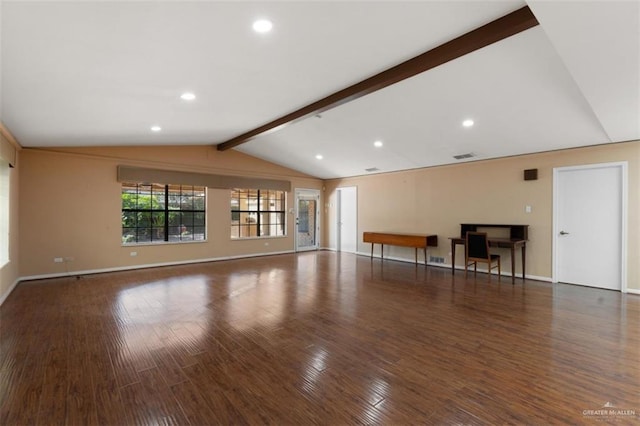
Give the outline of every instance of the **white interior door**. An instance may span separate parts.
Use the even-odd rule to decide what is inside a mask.
[[[337,232],[337,247],[339,251],[357,253],[357,187],[344,187],[337,190],[338,197]]]
[[[625,230],[626,214],[626,163],[609,163],[588,166],[560,168],[554,169],[554,282],[562,282],[602,288],[626,291],[626,270],[625,266],[626,252]]]
[[[320,194],[320,190],[296,189],[296,222],[295,226],[296,234],[296,251],[315,250],[319,249],[319,241],[320,225],[319,214]]]

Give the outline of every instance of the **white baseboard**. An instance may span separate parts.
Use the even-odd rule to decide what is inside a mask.
[[[403,258],[392,256],[385,256],[384,259],[398,261],[415,264],[415,259]],[[552,282],[552,279],[549,277],[538,276],[526,274],[526,279],[548,282]],[[445,268],[451,270],[451,264],[445,263],[438,263],[428,262],[427,265],[430,266]],[[358,252],[355,254],[362,256],[371,257],[370,253]],[[511,277],[511,272],[502,272],[501,276],[506,277]],[[461,266],[456,265],[455,268],[456,270],[465,271]],[[479,268],[477,272],[486,273],[487,271]],[[380,258],[380,255],[374,254],[373,258]],[[418,263],[424,265],[424,261],[419,259]],[[497,272],[491,271],[492,275],[497,275]],[[520,276],[516,275],[516,278],[521,278],[521,274]]]
[[[149,264],[137,265],[86,270],[72,271],[61,273],[46,274],[21,277],[18,281],[24,281],[45,279],[104,273],[130,270],[143,269],[167,266],[175,266],[189,264],[212,262],[238,259],[295,253],[291,250],[274,252],[264,253],[260,253],[232,256],[191,260],[166,262]]]
[[[640,289],[631,289],[627,288],[626,291],[626,293],[628,293],[640,295]]]
[[[538,276],[534,275],[525,274],[526,279],[527,279],[546,282],[553,283],[553,281],[551,277]]]
[[[2,305],[21,280],[20,278],[19,278],[14,281],[14,282],[4,294],[0,295],[0,306]]]
[[[24,281],[73,276],[113,272],[159,267],[211,262],[266,256],[296,253],[292,250],[267,253],[258,253],[242,255],[181,261],[168,262],[107,268],[88,270],[73,271],[61,273],[46,274],[27,276],[18,278],[3,295],[0,295],[0,304],[1,306],[20,281]],[[525,279],[547,282],[553,282],[550,277],[531,275],[527,274]],[[415,263],[414,259],[403,258],[394,256],[387,256],[384,259],[409,263]],[[428,266],[450,269],[452,264],[442,263],[436,263],[428,262]],[[631,289],[627,288],[626,293],[635,294],[640,295],[640,289]],[[322,247],[321,250],[337,252],[336,248],[328,247]],[[370,257],[370,253],[356,252],[355,254],[361,256]],[[454,269],[462,271],[465,269],[457,265]],[[510,273],[503,273],[502,276],[511,277]],[[374,254],[374,258],[380,258],[380,256]],[[491,273],[497,275],[496,271]],[[479,271],[485,273],[486,271]]]

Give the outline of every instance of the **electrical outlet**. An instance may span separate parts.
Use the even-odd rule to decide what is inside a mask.
[[[53,262],[56,263],[63,263],[64,261],[65,260],[61,257],[57,257],[53,259]]]
[[[131,257],[136,257],[137,255],[137,251],[131,251],[130,254]]]

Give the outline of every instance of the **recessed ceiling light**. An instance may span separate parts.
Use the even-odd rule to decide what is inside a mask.
[[[155,125],[151,127],[151,131],[155,132],[159,132],[163,129],[159,126]]]
[[[464,127],[470,127],[474,125],[474,121],[470,119],[465,119],[467,120],[464,120],[462,124],[463,124]]]
[[[378,140],[374,142],[374,146],[377,147],[381,147],[383,146],[383,142],[379,140]]]
[[[196,98],[195,94],[194,94],[190,92],[184,92],[180,97],[181,99],[190,101],[195,99]]]
[[[318,153],[315,157],[316,159],[321,160],[323,159],[323,155],[319,154]]]
[[[266,33],[272,30],[273,25],[271,21],[264,19],[259,19],[261,20],[256,20],[253,24],[253,28],[255,32],[262,33]]]

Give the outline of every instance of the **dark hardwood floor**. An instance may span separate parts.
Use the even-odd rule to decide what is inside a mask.
[[[319,424],[567,424],[638,423],[640,411],[640,297],[611,291],[530,281],[487,280],[483,273],[465,280],[461,271],[452,277],[449,269],[422,266],[329,252],[305,253],[20,283],[0,309],[0,425],[266,424],[290,425]]]

